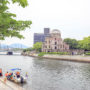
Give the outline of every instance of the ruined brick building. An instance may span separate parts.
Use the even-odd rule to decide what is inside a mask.
[[[69,51],[69,45],[68,45],[62,40],[60,31],[56,29],[52,30],[52,31],[48,37],[45,37],[45,41],[43,43],[42,48],[42,52],[58,52],[65,51]]]

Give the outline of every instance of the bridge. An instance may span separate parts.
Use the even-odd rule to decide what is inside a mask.
[[[12,52],[14,56],[15,55],[21,55],[21,54],[23,50],[22,49],[18,49],[12,48],[14,49],[0,49],[0,55],[7,55],[8,52]]]

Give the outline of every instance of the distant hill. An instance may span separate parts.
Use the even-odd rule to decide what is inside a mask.
[[[27,48],[29,47],[23,44],[17,43],[15,43],[10,45],[2,44],[1,43],[1,48]]]

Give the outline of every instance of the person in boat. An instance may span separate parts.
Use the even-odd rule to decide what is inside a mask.
[[[9,72],[5,73],[4,83],[6,83],[8,77],[8,73]]]
[[[5,72],[5,77],[8,77],[8,73],[9,75],[8,71],[6,74]]]
[[[13,73],[11,73],[13,72],[9,73],[9,79],[12,80],[13,80]]]
[[[16,77],[16,74],[13,74],[13,78],[15,81]]]
[[[10,80],[11,77],[11,73],[8,73],[7,79]]]
[[[12,80],[13,78],[13,73],[10,72],[9,74],[8,72],[4,75],[6,76],[8,80]]]
[[[0,69],[0,76],[2,76],[2,69]]]
[[[20,78],[20,72],[18,70],[16,73],[17,78]]]

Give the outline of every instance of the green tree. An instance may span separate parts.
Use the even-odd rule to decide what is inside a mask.
[[[26,29],[26,28],[30,28],[30,25],[33,23],[30,21],[25,21],[13,19],[17,16],[14,14],[9,12],[8,4],[10,4],[11,2],[12,1],[12,3],[16,3],[17,3],[24,8],[24,6],[25,8],[28,4],[27,0],[5,0],[0,0],[0,40],[4,40],[6,36],[7,37],[17,37],[21,39],[21,38],[25,38],[20,34],[20,31],[22,31]]]
[[[36,42],[33,47],[33,49],[34,49],[39,52],[41,52],[42,44],[42,42]]]
[[[90,35],[89,37],[85,37],[84,39],[79,41],[79,48],[81,48],[85,50],[90,50]]]
[[[78,41],[75,39],[66,38],[65,40],[64,38],[64,42],[69,45],[70,49],[77,49],[78,47]]]
[[[32,51],[34,50],[32,47],[30,48],[23,49],[23,52]]]

